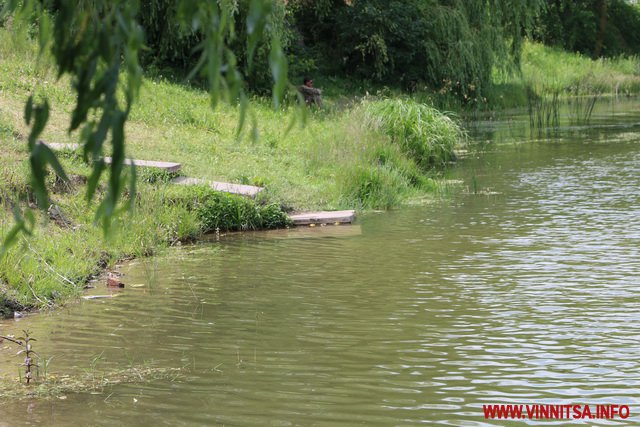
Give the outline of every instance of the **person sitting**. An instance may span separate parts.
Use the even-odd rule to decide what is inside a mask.
[[[322,105],[321,90],[313,87],[313,80],[307,76],[303,80],[303,84],[297,88],[302,95],[307,106],[308,105],[315,105],[321,107]]]

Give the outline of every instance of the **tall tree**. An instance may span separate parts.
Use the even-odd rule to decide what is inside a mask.
[[[596,58],[602,56],[615,56],[623,54],[640,54],[640,5],[623,0],[547,0],[542,12],[536,20],[533,33],[536,39],[546,44],[561,47],[568,50],[582,53]]]
[[[599,27],[593,56],[596,58],[600,57],[602,52],[606,30],[608,18],[607,14],[608,12],[608,0],[598,0],[599,20]]]
[[[450,91],[455,95],[467,100],[474,99],[490,84],[492,68],[509,60],[518,61],[523,35],[530,28],[543,0],[354,0],[350,1],[326,0],[313,4],[307,0],[291,0],[303,44],[319,53],[318,63],[337,64],[340,72],[350,73],[362,78],[398,84],[408,87],[424,84],[435,89]]]

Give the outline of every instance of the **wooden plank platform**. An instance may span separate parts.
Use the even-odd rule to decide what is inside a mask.
[[[453,151],[457,159],[461,159],[466,158],[470,155],[469,150],[463,149],[458,149]]]
[[[294,225],[327,224],[344,223],[352,223],[355,219],[355,210],[345,210],[343,211],[333,211],[313,212],[290,215],[290,219],[293,221]]]
[[[125,159],[124,164],[129,166],[133,164],[137,167],[144,168],[151,168],[160,169],[170,173],[177,173],[181,168],[181,164],[173,162],[153,161],[133,159],[135,160]],[[112,157],[104,157],[105,163],[110,164],[112,161]]]
[[[185,177],[177,177],[171,182],[180,185],[205,185],[210,187],[217,191],[251,197],[255,197],[263,188],[255,186],[212,181],[201,179]]]

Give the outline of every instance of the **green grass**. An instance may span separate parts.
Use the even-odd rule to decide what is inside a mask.
[[[537,43],[525,43],[522,61],[522,70],[524,82],[539,92],[546,92],[559,91],[569,95],[586,95],[594,93],[601,93],[627,95],[640,93],[640,58],[636,57],[605,58],[594,60],[579,54],[566,52],[556,48],[547,47]]]
[[[397,101],[397,120],[402,120],[403,108],[417,112],[418,117],[407,117],[414,133],[401,134],[384,119],[387,112],[374,110],[396,101],[362,101],[353,96],[347,101],[343,95],[325,96],[325,109],[309,111],[304,126],[299,109],[291,108],[272,109],[269,100],[253,99],[246,126],[238,136],[238,108],[224,105],[212,111],[209,95],[202,90],[155,75],[144,80],[140,97],[126,126],[127,156],[139,159],[181,162],[183,175],[204,179],[265,186],[256,201],[216,193],[208,189],[172,186],[166,174],[139,171],[137,203],[133,212],[120,216],[108,238],[93,222],[96,203],[86,204],[84,179],[91,171],[76,153],[62,153],[58,156],[75,183],[71,185],[62,184],[52,175],[47,177],[52,199],[71,225],[61,225],[48,219],[45,212],[36,212],[37,226],[29,239],[20,238],[0,262],[0,299],[28,307],[50,307],[79,295],[86,280],[121,258],[151,255],[167,245],[197,238],[204,232],[269,228],[287,226],[287,219],[283,211],[302,211],[316,209],[362,209],[395,207],[412,198],[437,191],[438,165],[448,158],[461,133],[454,121],[412,101]],[[13,224],[12,208],[15,204],[24,210],[33,205],[26,148],[27,128],[22,117],[25,99],[32,93],[50,98],[52,106],[49,123],[41,139],[50,142],[77,142],[78,134],[66,132],[74,102],[67,78],[56,80],[55,71],[47,57],[37,58],[35,45],[0,29],[0,199],[0,236],[4,236]],[[445,155],[441,147],[446,127],[450,127]]]
[[[603,96],[632,96],[640,93],[640,58],[636,56],[593,60],[578,53],[573,53],[527,41],[524,45],[521,63],[521,73],[494,73],[494,86],[487,96],[487,108],[498,109],[526,106],[530,103],[532,96],[542,98],[558,96],[565,99],[578,97]]]

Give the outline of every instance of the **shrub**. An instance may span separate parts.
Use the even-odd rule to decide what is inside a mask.
[[[260,205],[256,201],[240,196],[217,192],[210,188],[203,186],[194,186],[192,187],[173,187],[167,191],[167,198],[169,203],[181,205],[187,209],[195,212],[204,233],[216,230],[223,231],[232,231],[266,229],[282,228],[290,225],[290,220],[277,204]]]
[[[221,193],[214,193],[201,205],[198,207],[197,212],[199,218],[202,223],[204,231],[211,231],[215,230],[224,231],[232,231],[280,228],[287,226],[289,222],[287,215],[281,211],[279,207],[275,205],[260,206],[253,201],[240,196],[229,195]]]

